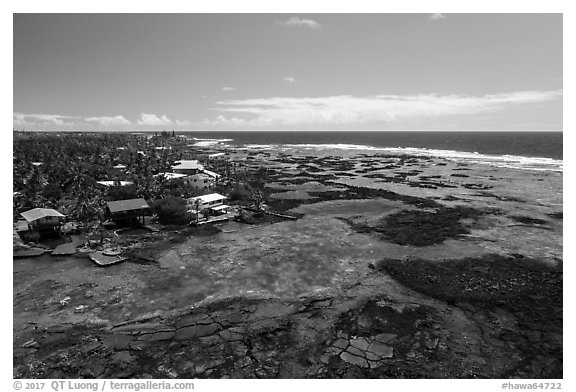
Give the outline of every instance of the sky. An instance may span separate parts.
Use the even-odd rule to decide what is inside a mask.
[[[13,14],[13,129],[62,130],[319,130],[562,130],[563,75],[562,68],[562,14]]]

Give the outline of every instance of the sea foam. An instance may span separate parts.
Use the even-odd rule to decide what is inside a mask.
[[[386,153],[404,155],[413,155],[429,157],[444,158],[455,162],[485,164],[497,167],[509,168],[540,171],[548,171],[563,172],[563,160],[540,157],[530,157],[511,155],[502,155],[482,154],[474,152],[406,147],[377,147],[365,145],[349,144],[286,144],[277,147],[281,149],[330,150],[348,150]]]

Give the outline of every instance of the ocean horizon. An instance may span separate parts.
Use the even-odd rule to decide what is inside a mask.
[[[318,131],[276,131],[272,132],[252,131],[176,131],[176,134],[199,140],[217,141],[236,146],[273,145],[277,146],[294,145],[337,145],[360,149],[357,147],[380,148],[391,148],[436,150],[465,152],[478,154],[519,156],[530,158],[549,158],[557,160],[563,160],[563,132],[543,131],[523,131],[505,132],[483,131],[341,131],[334,132]]]

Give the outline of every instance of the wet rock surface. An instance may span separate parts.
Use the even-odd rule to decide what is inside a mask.
[[[25,336],[26,342],[16,342],[20,349],[14,352],[14,378],[66,378],[89,377],[120,378],[128,377],[187,378],[254,378],[381,377],[452,378],[481,377],[500,378],[512,376],[561,377],[561,360],[550,361],[561,350],[562,334],[554,320],[535,327],[534,312],[525,316],[516,309],[481,307],[472,301],[453,310],[444,303],[398,303],[385,296],[355,295],[351,297],[335,296],[292,300],[235,298],[184,311],[124,323],[118,326],[83,327],[79,326],[64,326],[55,330],[36,330]],[[461,327],[467,336],[455,338],[454,324]],[[495,345],[491,338],[504,343]],[[475,352],[475,347],[483,347],[481,352]],[[551,303],[537,303],[542,307]]]
[[[305,192],[306,199],[269,198],[270,209],[299,216],[299,221],[250,226],[250,230],[205,231],[173,228],[171,232],[121,237],[130,246],[129,261],[112,269],[93,269],[89,260],[59,258],[14,259],[14,378],[506,378],[562,378],[563,372],[561,210],[561,175],[528,174],[420,157],[361,155],[350,161],[339,157],[319,157],[253,153],[249,157],[256,170],[262,165],[262,157],[283,167],[267,171],[267,180],[279,187],[265,188],[266,197],[291,190]]]
[[[401,245],[426,246],[444,242],[447,238],[457,238],[470,232],[469,228],[461,222],[466,219],[477,219],[484,215],[501,213],[497,210],[491,209],[482,210],[466,207],[457,207],[451,208],[439,207],[432,210],[407,210],[392,214],[373,226],[355,223],[347,219],[340,219],[350,224],[355,231],[362,233],[377,233],[387,240]]]

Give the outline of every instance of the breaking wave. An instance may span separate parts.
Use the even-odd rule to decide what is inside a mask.
[[[498,167],[529,170],[540,171],[548,171],[563,172],[563,160],[540,157],[529,157],[513,155],[500,155],[482,154],[475,152],[405,147],[376,147],[367,145],[349,144],[285,144],[283,145],[247,145],[244,147],[255,149],[285,149],[324,150],[342,150],[355,151],[378,152],[402,155],[413,155],[429,157],[442,158],[457,162],[484,164]]]
[[[201,147],[217,145],[227,145],[227,142],[231,142],[235,139],[225,138],[199,138],[193,137],[192,139],[195,141],[194,146],[199,146]]]

